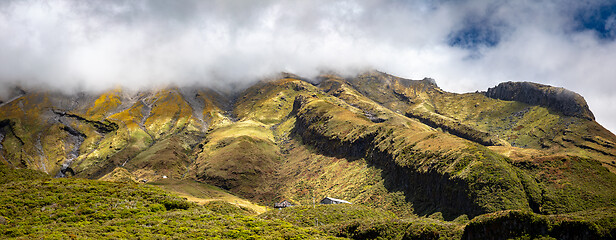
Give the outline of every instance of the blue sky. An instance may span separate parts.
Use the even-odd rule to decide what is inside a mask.
[[[324,70],[333,70],[346,74],[352,74],[367,69],[378,69],[398,76],[416,79],[432,76],[443,90],[454,92],[472,92],[486,89],[505,81],[531,81],[567,88],[584,95],[599,123],[616,131],[616,62],[616,1],[555,0],[477,1],[416,0],[402,1],[375,0],[357,1],[324,0],[306,1],[266,1],[134,0],[80,1],[74,0],[7,0],[0,3],[0,83],[15,83],[33,86],[47,85],[63,90],[100,90],[118,85],[135,88],[169,84],[219,86],[244,84],[281,71],[291,72],[310,77]]]

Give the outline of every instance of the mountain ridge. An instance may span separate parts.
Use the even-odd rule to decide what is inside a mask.
[[[324,74],[312,83],[290,73],[257,83],[237,93],[223,93],[204,88],[168,88],[151,91],[132,92],[116,89],[97,95],[79,94],[72,96],[51,93],[25,91],[24,96],[2,104],[0,152],[4,163],[14,167],[40,170],[52,175],[72,175],[99,180],[119,168],[134,180],[155,181],[165,177],[175,179],[193,179],[215,185],[257,202],[269,204],[281,198],[308,205],[315,196],[332,196],[409,215],[441,212],[447,220],[465,214],[471,217],[500,210],[521,209],[545,214],[564,213],[609,205],[613,200],[616,165],[616,137],[583,112],[579,115],[562,112],[549,101],[528,103],[502,100],[492,92],[457,94],[441,90],[433,79],[409,80],[374,71],[352,77]],[[596,172],[595,176],[584,176],[583,168]],[[588,196],[587,200],[571,200],[576,195]],[[587,187],[598,181],[601,185],[592,189]]]

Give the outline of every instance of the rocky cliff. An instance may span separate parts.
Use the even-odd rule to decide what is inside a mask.
[[[560,112],[567,116],[571,116],[594,120],[594,116],[590,110],[584,98],[580,95],[567,89],[529,82],[504,82],[493,88],[489,88],[486,94],[486,96],[497,99],[512,101],[517,101],[533,105],[537,105],[547,107]]]

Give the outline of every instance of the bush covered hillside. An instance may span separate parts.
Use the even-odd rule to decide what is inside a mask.
[[[43,178],[4,183],[0,191],[0,236],[11,239],[145,239],[180,239],[203,238],[238,239],[322,239],[330,237],[319,230],[299,227],[282,220],[265,220],[254,216],[251,212],[226,202],[214,201],[204,205],[197,205],[153,186],[131,183],[119,183],[80,179],[59,179]]]
[[[68,94],[21,88],[7,101],[0,104],[0,168],[2,190],[2,235],[14,238],[210,238],[295,238],[470,239],[500,236],[515,238],[613,238],[616,201],[616,136],[597,123],[582,96],[561,88],[531,83],[504,83],[485,92],[458,94],[441,90],[434,79],[409,80],[374,70],[354,76],[324,74],[315,79],[307,79],[291,74],[282,74],[236,91],[221,91],[205,88],[173,87],[135,91],[120,88],[94,93]],[[344,199],[354,204],[339,206],[312,206],[325,197]],[[298,206],[280,210],[271,209],[272,204],[287,200]]]

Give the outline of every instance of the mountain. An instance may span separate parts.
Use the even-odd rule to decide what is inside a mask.
[[[286,73],[237,92],[223,92],[205,88],[172,87],[145,91],[132,91],[119,88],[99,93],[66,94],[15,88],[13,96],[0,103],[0,162],[10,168],[39,170],[50,176],[133,182],[195,181],[215,186],[253,202],[270,206],[284,199],[307,207],[326,196],[343,199],[370,208],[390,212],[398,217],[441,216],[441,222],[470,217],[467,229],[479,228],[494,221],[529,221],[534,218],[544,222],[543,236],[551,234],[549,226],[568,214],[615,223],[616,193],[616,136],[597,123],[582,96],[565,89],[533,83],[503,83],[484,92],[459,94],[442,91],[433,79],[409,80],[371,70],[353,77],[324,74],[312,80]],[[614,228],[599,232],[598,236],[616,236]],[[479,237],[467,232],[456,237]],[[597,208],[611,214],[599,217]],[[458,229],[453,225],[443,225],[445,229]],[[351,233],[338,236],[354,237]]]

